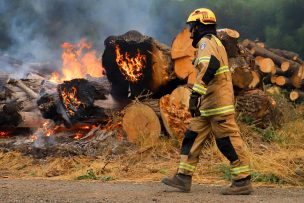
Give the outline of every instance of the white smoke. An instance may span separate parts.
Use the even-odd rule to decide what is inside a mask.
[[[103,43],[106,38],[111,35],[120,35],[130,30],[137,30],[143,34],[155,37],[158,35],[158,30],[153,30],[157,17],[151,15],[150,9],[153,1],[129,0],[121,0],[117,1],[109,0],[64,0],[38,0],[14,1],[0,1],[0,12],[10,12],[11,16],[7,14],[7,20],[9,37],[12,39],[12,43],[7,52],[7,54],[24,62],[48,61],[61,60],[61,43],[65,41],[73,43],[80,41],[80,39],[85,38],[92,42],[97,50],[101,52],[104,47]]]

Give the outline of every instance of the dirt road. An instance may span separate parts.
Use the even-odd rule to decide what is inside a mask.
[[[202,185],[194,184],[191,193],[181,193],[174,189],[171,189],[157,182],[134,183],[128,182],[110,182],[72,181],[30,180],[10,179],[0,179],[0,203],[13,202],[53,202],[64,203],[69,202],[73,203],[84,202],[128,202],[132,203],[137,202],[173,202],[171,203],[180,202],[226,202],[271,202],[275,203],[282,202],[304,202],[304,188],[286,188],[282,189],[265,187],[258,187],[253,195],[249,196],[219,196],[220,186]]]

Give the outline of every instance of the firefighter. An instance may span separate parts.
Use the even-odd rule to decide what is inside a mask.
[[[180,161],[177,173],[171,178],[166,177],[161,181],[165,184],[179,189],[185,192],[189,192],[191,188],[192,176],[196,169],[200,154],[205,142],[209,136],[215,136],[217,146],[220,151],[230,162],[230,169],[232,181],[231,185],[223,189],[221,193],[225,195],[241,195],[249,194],[253,191],[250,179],[250,173],[249,160],[245,152],[244,145],[238,126],[235,120],[234,95],[231,74],[229,70],[227,54],[223,45],[216,35],[216,19],[215,15],[211,10],[204,8],[199,8],[192,12],[188,18],[187,23],[190,28],[192,44],[197,50],[194,65],[197,71],[196,83],[191,86],[192,90],[189,101],[189,111],[193,117],[186,132],[182,143]]]

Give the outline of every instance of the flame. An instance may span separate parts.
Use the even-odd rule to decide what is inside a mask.
[[[49,121],[45,121],[42,126],[44,134],[44,136],[48,136],[47,137],[54,135],[54,133],[59,127],[58,125],[54,126],[54,124]]]
[[[42,125],[42,127],[37,130],[34,134],[29,137],[29,139],[31,142],[35,142],[34,141],[39,139],[41,137],[47,137],[54,136],[55,132],[59,127],[60,129],[60,126],[58,125],[54,125],[56,124],[51,121],[45,121]]]
[[[74,116],[75,114],[75,113],[81,105],[84,107],[86,106],[80,101],[78,99],[76,96],[77,91],[76,87],[72,87],[71,91],[67,91],[65,88],[61,93],[61,97],[62,95],[64,105],[66,109],[69,112],[67,112],[70,116]]]
[[[85,125],[77,126],[77,128],[79,131],[75,133],[76,134],[72,137],[77,140],[78,140],[84,137],[86,133],[87,134],[91,129],[98,127],[97,126],[93,124],[94,125]]]
[[[73,138],[77,140],[81,139],[84,135],[80,132],[77,132]]]
[[[71,80],[77,78],[83,78],[87,74],[93,77],[100,77],[104,76],[104,69],[102,66],[101,61],[97,58],[95,50],[91,50],[92,48],[92,44],[88,42],[83,38],[79,43],[73,44],[67,43],[69,42],[65,42],[60,46],[63,48],[62,59],[63,66],[62,67],[62,76],[57,72],[52,73],[50,81],[54,82],[59,83],[66,80]],[[86,51],[84,54],[84,49]]]
[[[30,137],[30,141],[33,142],[39,138],[35,135],[31,135]]]
[[[134,82],[138,81],[143,74],[142,71],[145,65],[146,61],[146,57],[145,55],[141,55],[139,49],[137,49],[137,55],[136,53],[135,57],[130,57],[130,55],[127,51],[125,54],[121,54],[119,45],[116,45],[116,50],[115,48],[116,56],[116,62],[121,72],[126,78],[128,80],[132,82]]]
[[[8,132],[0,131],[0,138],[9,138],[10,137],[10,133]]]

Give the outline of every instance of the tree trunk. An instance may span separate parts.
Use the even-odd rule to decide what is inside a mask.
[[[142,35],[142,34],[136,31],[130,31],[120,36],[110,36],[105,41],[105,49],[102,58],[103,67],[105,68],[107,77],[112,85],[111,93],[115,99],[133,99],[145,92],[149,91],[156,94],[163,91],[170,91],[170,87],[163,87],[168,85],[171,80],[175,79],[173,71],[173,61],[172,63],[170,48],[154,39],[150,37]]]
[[[303,100],[304,98],[304,92],[300,90],[296,89],[298,90],[295,90],[291,91],[289,96],[291,101]]]
[[[94,102],[100,100],[106,100],[106,95],[111,91],[107,88],[111,85],[109,85],[107,79],[102,79],[98,82],[99,81],[90,81],[83,79],[74,79],[70,81],[67,81],[57,86],[57,92],[49,94],[45,94],[40,97],[37,102],[40,110],[44,118],[53,120],[55,122],[60,123],[64,123],[68,127],[79,122],[88,122],[92,123],[97,122],[101,122],[106,121],[108,117],[105,113],[104,109],[94,105]]]
[[[22,121],[17,127],[37,128],[42,127],[42,124],[47,121],[41,117],[43,116],[40,113],[40,112],[35,111],[37,112],[19,112],[22,118]]]
[[[288,61],[288,60],[278,55],[277,55],[270,51],[264,48],[258,46],[252,41],[248,39],[245,39],[242,43],[244,46],[251,50],[252,50],[252,54],[256,56],[261,56],[267,58],[271,58],[276,64],[281,65],[283,62]]]
[[[187,79],[188,84],[194,84],[196,79],[196,71],[194,66],[192,62],[195,57],[195,50],[196,50],[192,45],[192,41],[190,38],[191,33],[190,33],[188,28],[184,28],[175,38],[172,43],[171,52],[171,56],[174,62],[174,71],[177,77],[183,80]]]
[[[292,82],[289,78],[282,76],[278,76],[277,78],[276,76],[275,83],[279,86],[287,88],[292,88]]]
[[[181,86],[176,89],[169,95],[164,96],[160,100],[160,111],[162,120],[167,131],[171,138],[176,139],[181,143],[182,140],[184,136],[184,134],[189,124],[189,123],[191,116],[188,110],[189,97],[190,93],[189,89]]]
[[[218,30],[217,31],[217,35],[220,40],[221,40],[226,49],[228,57],[229,58],[237,57],[239,54],[238,40],[240,36],[240,35],[236,30],[228,29],[220,29]]]
[[[252,82],[253,78],[252,71],[251,73],[252,68],[249,66],[248,65],[244,57],[238,56],[238,57],[229,59],[229,66],[232,73],[232,77],[233,85],[239,88],[243,89],[247,89],[249,88],[249,84]]]
[[[283,123],[283,117],[282,113],[276,106],[276,102],[269,96],[261,90],[252,90],[244,92],[241,94],[237,95],[236,100],[236,109],[239,115],[242,120],[254,124],[259,127],[263,128],[267,128],[271,124],[275,127],[280,127]]]
[[[270,48],[269,49],[270,51],[278,55],[290,60],[296,61],[300,58],[299,55],[299,54],[289,51],[285,50]]]
[[[157,141],[160,135],[161,131],[161,127],[160,122],[155,112],[148,106],[144,104],[140,103],[133,103],[125,108],[125,112],[123,118],[122,124],[123,128],[127,135],[129,141],[135,143],[139,143],[143,146],[152,145]]]
[[[11,79],[8,80],[8,84],[10,84],[14,85],[18,87],[26,93],[27,95],[33,99],[37,99],[38,98],[38,94],[24,84],[21,80],[17,80],[9,78]]]
[[[258,58],[256,61],[259,66],[260,71],[264,73],[272,73],[270,72],[274,69],[275,65],[272,59],[270,58]]]

